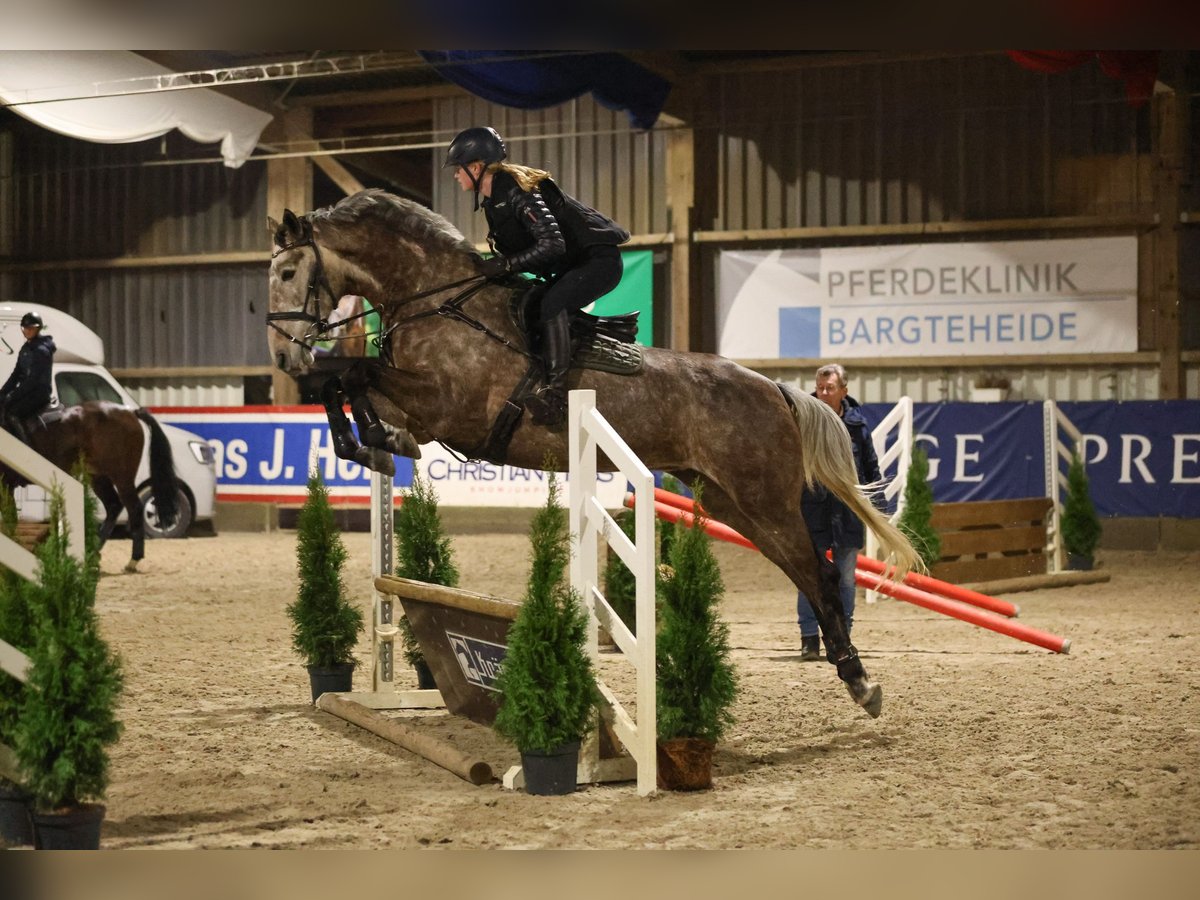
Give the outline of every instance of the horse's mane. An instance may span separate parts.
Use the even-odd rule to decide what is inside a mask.
[[[317,210],[309,215],[315,225],[325,223],[337,227],[360,225],[369,221],[375,221],[392,230],[414,238],[419,241],[448,249],[474,252],[474,247],[449,220],[420,204],[377,188],[360,191],[343,199],[332,206]]]

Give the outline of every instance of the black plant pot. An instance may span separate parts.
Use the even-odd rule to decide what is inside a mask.
[[[33,844],[33,834],[30,813],[31,795],[21,786],[0,777],[0,846],[24,846]]]
[[[105,806],[98,804],[84,804],[64,811],[47,813],[31,810],[35,848],[45,850],[99,850],[101,826],[106,810]]]
[[[521,756],[526,792],[535,795],[563,795],[573,793],[577,786],[577,775],[580,741],[573,741],[547,752],[531,751],[522,751]]]
[[[1094,557],[1077,554],[1067,553],[1067,567],[1069,570],[1082,571],[1091,571],[1093,568]]]
[[[331,692],[346,692],[352,690],[353,663],[343,663],[328,667],[310,665],[306,667],[309,673],[312,696],[314,704],[322,693]]]
[[[418,689],[424,690],[433,689],[437,689],[437,685],[430,668],[427,662],[423,658],[414,664],[414,668],[417,674],[418,682]]]

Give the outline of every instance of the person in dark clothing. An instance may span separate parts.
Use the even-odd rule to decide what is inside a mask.
[[[820,483],[814,483],[813,489],[805,491],[801,501],[802,513],[818,555],[823,557],[829,549],[838,572],[838,589],[848,634],[852,626],[856,592],[855,571],[857,557],[865,542],[865,528],[860,519]],[[840,364],[830,364],[817,369],[815,395],[839,414],[850,435],[859,484],[876,484],[882,479],[870,429],[857,401],[848,395],[846,372]],[[797,592],[797,612],[801,635],[801,661],[816,661],[820,659],[818,624],[809,602],[803,592]]]
[[[18,354],[14,370],[0,390],[0,421],[9,432],[28,445],[28,435],[24,426],[24,419],[39,412],[49,405],[52,392],[52,365],[56,346],[51,336],[41,334],[44,324],[39,314],[29,312],[22,317],[20,324],[25,341]]]
[[[491,278],[510,273],[531,273],[544,279],[548,286],[541,298],[540,324],[545,381],[525,403],[535,424],[554,426],[562,423],[566,413],[566,377],[570,360],[569,312],[578,310],[617,287],[624,269],[617,246],[629,239],[628,232],[612,220],[562,191],[546,171],[505,162],[508,154],[502,137],[491,127],[476,127],[460,132],[451,143],[443,167],[454,166],[454,177],[464,191],[474,191],[476,210],[482,205],[489,227],[488,241],[495,254],[482,262],[482,271]]]

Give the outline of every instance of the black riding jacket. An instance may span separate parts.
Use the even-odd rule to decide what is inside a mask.
[[[565,193],[549,178],[542,181],[536,190],[524,191],[509,172],[498,170],[493,173],[491,195],[481,202],[489,225],[488,238],[494,249],[508,260],[512,272],[530,272],[542,275],[560,274],[576,265],[584,255],[587,248],[598,245],[618,246],[630,238],[628,232],[617,223]]]
[[[43,406],[49,404],[52,392],[52,362],[56,347],[51,336],[39,334],[24,343],[19,351],[13,372],[0,390],[0,401],[38,401]]]

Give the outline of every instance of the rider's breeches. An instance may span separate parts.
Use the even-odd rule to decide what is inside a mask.
[[[547,321],[564,310],[579,310],[614,289],[622,278],[623,266],[620,252],[615,246],[600,245],[588,248],[581,262],[554,280],[543,296],[541,307],[541,320]]]

